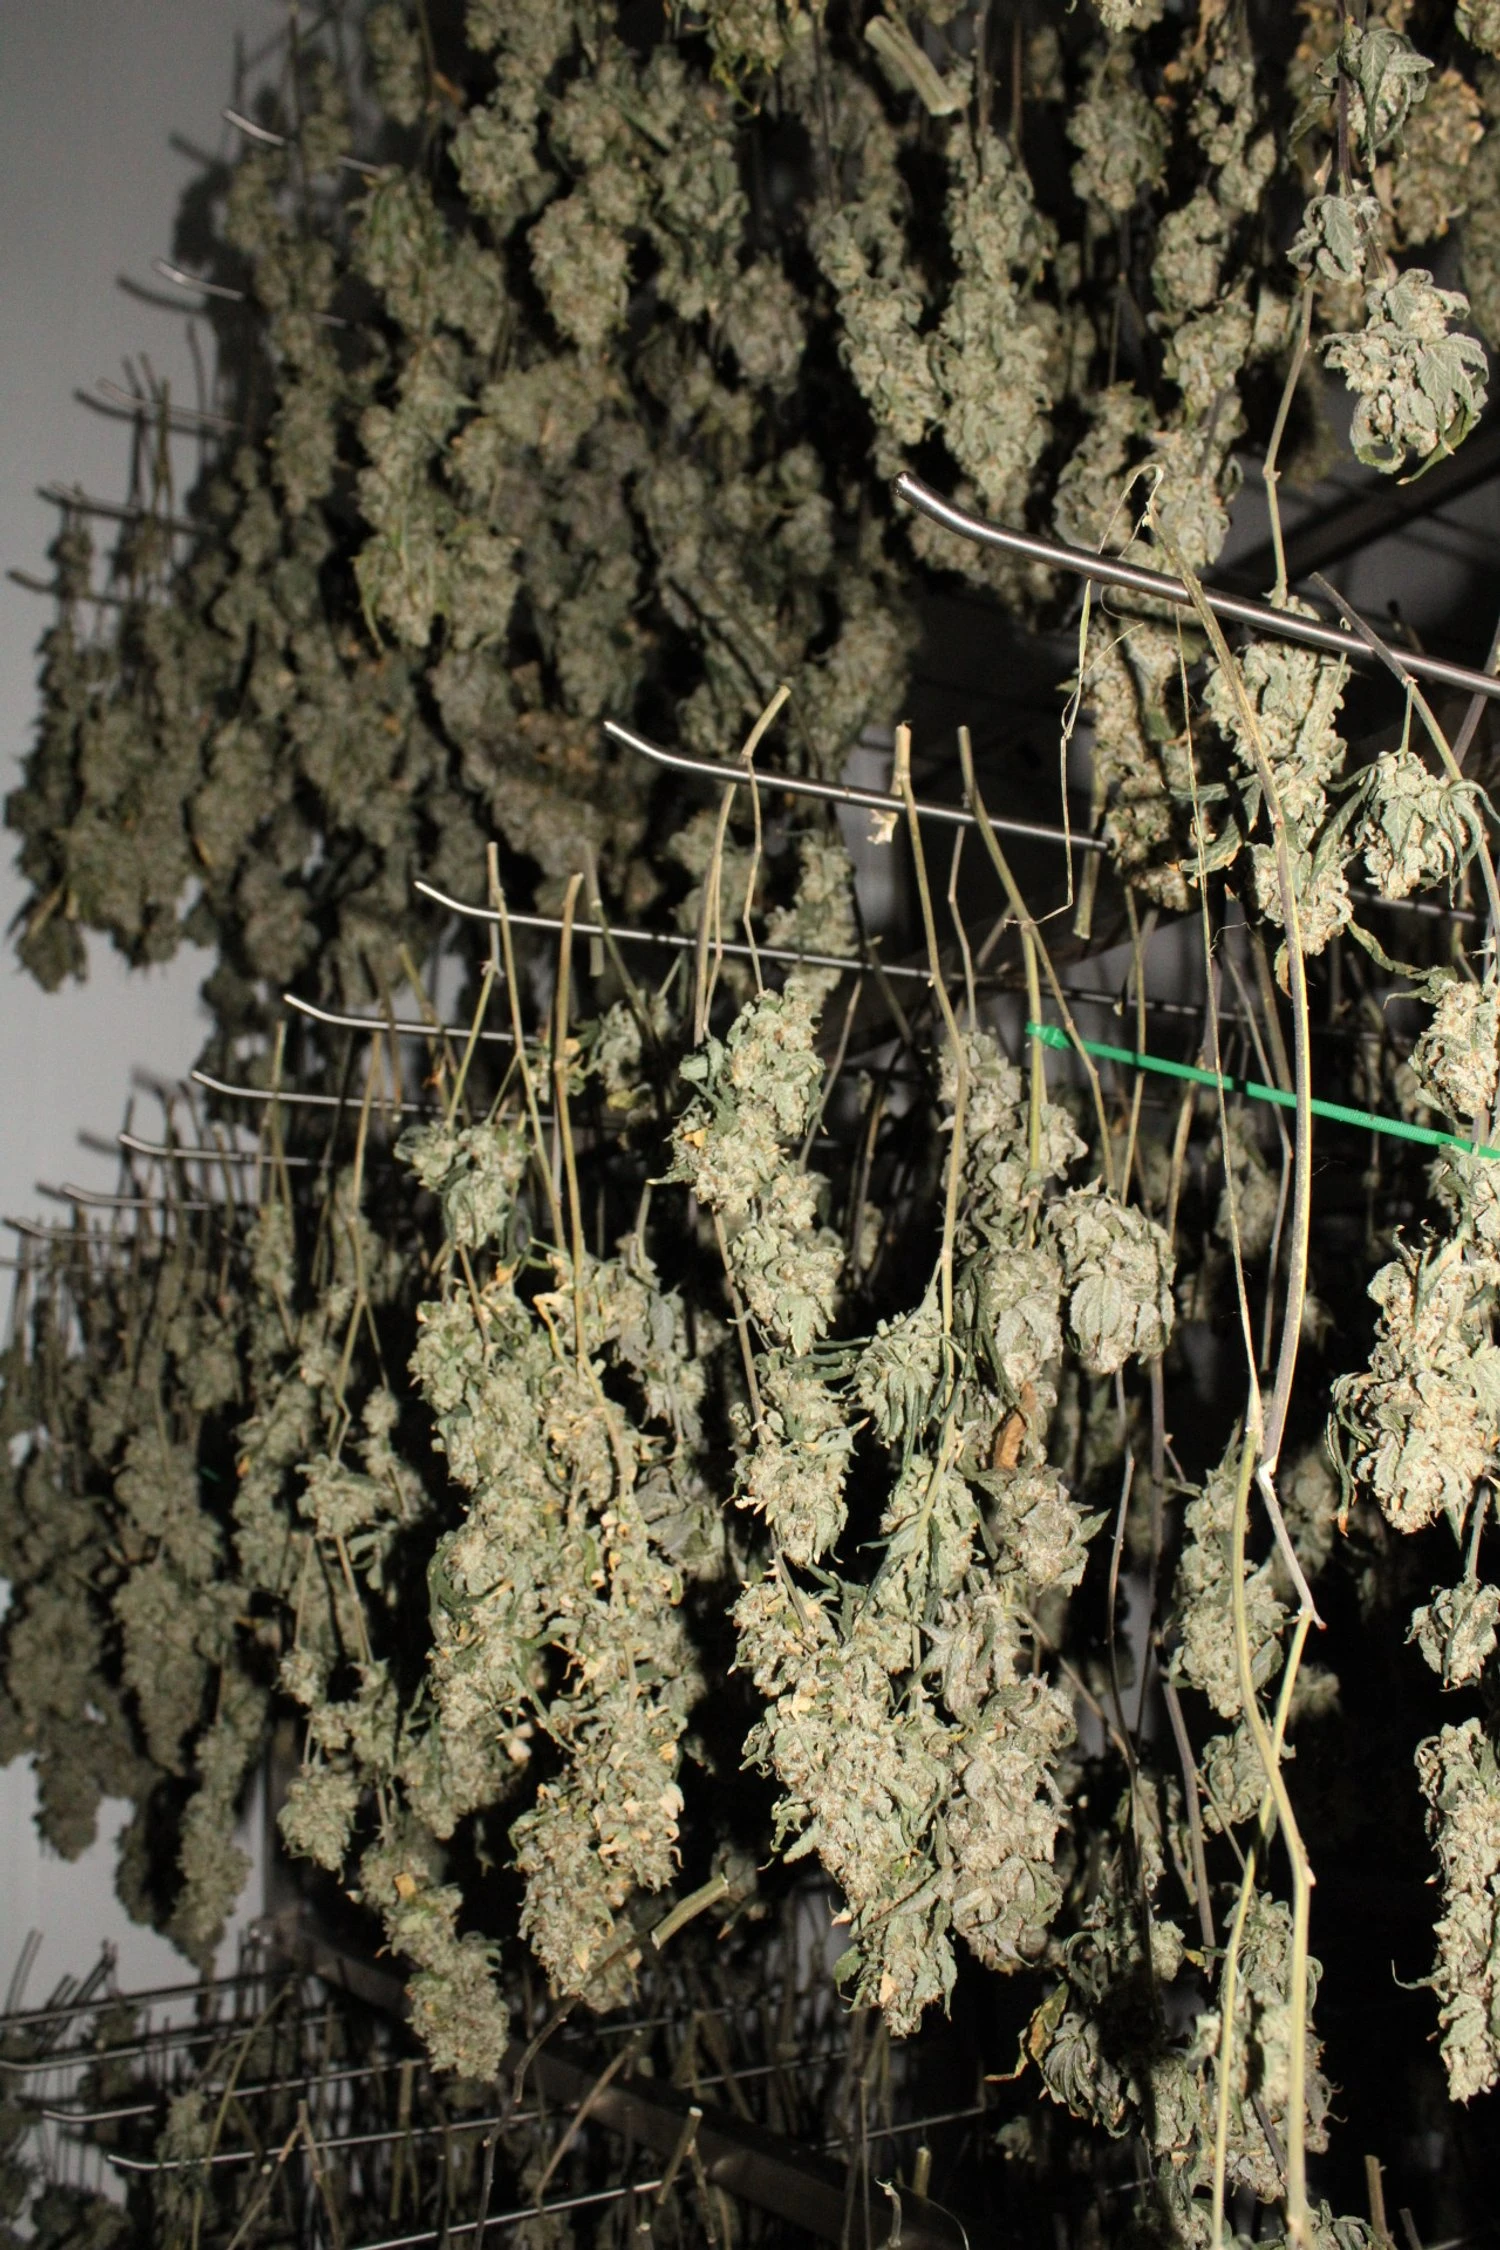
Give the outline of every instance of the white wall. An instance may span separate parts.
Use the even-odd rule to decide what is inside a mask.
[[[237,36],[253,58],[286,22],[282,0],[0,0],[0,563],[43,575],[58,514],[35,495],[38,483],[60,482],[112,501],[126,496],[129,429],[74,402],[73,388],[121,377],[121,357],[145,353],[179,399],[195,396],[186,318],[150,309],[115,286],[122,273],[149,283],[151,257],[168,252],[178,199],[195,168],[169,137],[218,150],[230,134],[217,113],[232,94]],[[7,944],[0,947],[0,1214],[36,1215],[38,1179],[110,1186],[109,1160],[77,1149],[79,1128],[106,1135],[117,1129],[133,1064],[167,1076],[185,1069],[203,1036],[195,997],[205,958],[180,957],[165,969],[129,973],[107,947],[94,944],[88,983],[46,996],[16,969]],[[184,1964],[163,1942],[129,1924],[112,1895],[113,1855],[105,1841],[72,1867],[43,1852],[31,1824],[31,1773],[21,1764],[0,1773],[0,1993],[29,1927],[45,1933],[28,1996],[38,2000],[62,1972],[88,1967],[104,1936],[120,1944],[122,1976],[133,1981],[183,1976]],[[0,581],[0,789],[14,787],[36,713],[35,644],[50,615],[46,600]],[[9,837],[0,840],[0,923],[9,924],[23,895]]]

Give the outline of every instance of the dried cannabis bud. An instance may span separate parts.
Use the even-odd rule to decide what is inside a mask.
[[[1500,2075],[1500,2001],[1494,1968],[1500,1899],[1500,1773],[1493,1749],[1476,1719],[1446,1728],[1421,1746],[1417,1758],[1419,1781],[1428,1805],[1428,1823],[1442,1868],[1444,1911],[1437,1925],[1438,1958],[1432,1984],[1439,1998],[1443,2056],[1453,2099],[1467,2101],[1493,2087]]]
[[[1486,402],[1487,359],[1482,346],[1471,336],[1450,333],[1450,323],[1468,314],[1468,300],[1459,292],[1437,288],[1428,272],[1415,267],[1390,280],[1379,280],[1366,292],[1366,326],[1356,334],[1331,336],[1322,347],[1326,363],[1342,372],[1357,400],[1351,432],[1355,454],[1365,464],[1390,471],[1403,468],[1410,456],[1420,460],[1455,449],[1476,421]]]
[[[1380,754],[1367,774],[1365,811],[1359,834],[1369,878],[1385,898],[1404,898],[1418,888],[1444,883],[1451,889],[1478,849],[1483,832],[1475,785],[1434,775],[1410,748]]]
[[[1482,983],[1455,979],[1444,984],[1430,1022],[1419,1037],[1409,1060],[1425,1094],[1441,1109],[1465,1126],[1473,1119],[1484,1117],[1494,1106],[1500,1079],[1500,1012],[1493,973]]]
[[[1403,1254],[1379,1270],[1368,1291],[1380,1309],[1379,1331],[1368,1371],[1336,1379],[1329,1441],[1348,1494],[1357,1482],[1368,1486],[1395,1529],[1416,1531],[1443,1513],[1460,1533],[1479,1477],[1495,1467],[1500,1436],[1500,1347],[1491,1340],[1489,1319],[1497,1274],[1491,1260],[1472,1267],[1452,1244]]]
[[[1156,1358],[1166,1347],[1173,1320],[1171,1251],[1163,1230],[1143,1212],[1120,1204],[1097,1188],[1073,1191],[1049,1211],[1048,1227],[1061,1259],[1071,1338],[1085,1368],[1093,1375],[1111,1375],[1131,1357]]]
[[[495,1987],[491,1949],[472,1933],[459,1937],[455,1925],[462,1902],[457,1888],[437,1881],[429,1842],[419,1833],[397,1834],[366,1851],[359,1870],[360,1895],[381,1914],[393,1944],[416,1968],[408,1987],[414,2024],[436,2066],[484,2082],[496,2077],[509,2035],[509,2015]]]
[[[1221,1718],[1236,1718],[1245,1708],[1231,1620],[1232,1574],[1229,1539],[1241,1450],[1236,1443],[1185,1511],[1185,1537],[1173,1594],[1179,1645],[1174,1667],[1183,1678],[1206,1695]],[[1259,1689],[1280,1669],[1280,1639],[1287,1613],[1276,1594],[1270,1561],[1246,1569],[1243,1592],[1251,1657],[1251,1678]]]
[[[1162,176],[1167,146],[1167,126],[1140,86],[1132,67],[1131,49],[1125,43],[1104,45],[1094,51],[1086,90],[1069,117],[1069,136],[1081,154],[1073,172],[1073,184],[1080,197],[1113,217],[1128,213],[1142,190],[1156,185]]]
[[[1404,241],[1419,244],[1442,237],[1467,207],[1471,158],[1483,135],[1480,96],[1455,69],[1448,68],[1431,79],[1426,97],[1407,123],[1394,172],[1392,199],[1397,230]]]
[[[669,1515],[647,1505],[648,1485],[661,1482],[684,1513],[698,1506],[689,1467],[704,1373],[689,1355],[680,1302],[660,1292],[642,1244],[574,1270],[554,1252],[550,1287],[527,1302],[504,1266],[478,1292],[463,1286],[424,1310],[413,1368],[432,1408],[451,1476],[473,1496],[459,1527],[441,1540],[430,1568],[434,1776],[420,1747],[405,1766],[408,1787],[435,1835],[446,1836],[465,1813],[504,1798],[545,1737],[563,1762],[511,1828],[518,1867],[528,1886],[520,1925],[561,1990],[590,1992],[597,2003],[628,1996],[633,1971],[619,1918],[637,1891],[661,1890],[673,1877],[682,1797],[676,1770],[697,1671],[678,1613],[684,1582]],[[443,1149],[430,1133],[408,1146],[416,1166],[440,1173],[451,1242],[502,1243],[523,1164],[515,1129],[498,1119]],[[633,1380],[641,1405],[629,1416],[600,1380],[608,1364]],[[482,1232],[473,1216],[485,1195]]]
[[[1447,1688],[1462,1686],[1477,1680],[1496,1643],[1500,1609],[1500,1588],[1468,1581],[1435,1594],[1431,1603],[1414,1611],[1410,1637]]]
[[[1349,813],[1329,818],[1329,789],[1341,779],[1346,749],[1336,727],[1349,670],[1342,661],[1284,644],[1261,642],[1251,647],[1238,665],[1244,704],[1215,665],[1204,698],[1207,710],[1231,744],[1240,772],[1244,830],[1265,829],[1256,750],[1269,767],[1286,824],[1300,936],[1305,953],[1318,955],[1350,920],[1353,909],[1344,868],[1355,847],[1348,839]],[[1268,841],[1251,843],[1251,865],[1256,905],[1269,922],[1283,923],[1283,902],[1274,849]],[[1215,842],[1214,862],[1227,865],[1238,846],[1238,825]],[[1245,705],[1254,718],[1254,741],[1246,730]]]
[[[815,1850],[844,1895],[850,1945],[837,1974],[855,1998],[880,2006],[894,2029],[908,2029],[953,1987],[955,1930],[992,1967],[1013,1968],[1036,1956],[1062,1893],[1051,1868],[1060,1815],[1050,1774],[1074,1730],[1065,1698],[1021,1667],[1026,1629],[1017,1605],[1078,1582],[1092,1529],[1042,1459],[1051,1363],[1060,1349],[1066,1258],[1037,1234],[1038,1197],[1078,1146],[1060,1115],[1043,1111],[1040,1172],[1026,1161],[1027,1116],[1020,1078],[984,1034],[965,1041],[962,1134],[948,1156],[966,1183],[965,1216],[954,1247],[963,1275],[953,1300],[966,1341],[960,1363],[941,1314],[938,1276],[909,1314],[884,1323],[849,1366],[849,1387],[888,1451],[890,1479],[874,1579],[847,1589],[841,1618],[824,1592],[795,1583],[792,1568],[829,1562],[844,1526],[843,1482],[854,1432],[833,1384],[786,1355],[786,1321],[756,1314],[769,1346],[757,1355],[762,1417],[749,1431],[742,1492],[763,1513],[774,1538],[773,1562],[737,1605],[742,1655],[769,1706],[747,1749],[781,1784],[777,1831],[793,1858]],[[761,1072],[734,1081],[711,1047],[701,1073],[717,1091],[714,1119],[690,1110],[679,1160],[731,1210],[745,1193],[713,1155],[731,1101],[745,1147],[795,1134],[808,1099],[794,1051],[777,1044]],[[1086,1218],[1062,1204],[1061,1239],[1071,1246],[1078,1318],[1098,1328],[1101,1351],[1152,1348],[1159,1307],[1154,1263],[1147,1311],[1096,1283],[1117,1241],[1141,1253],[1136,1214],[1094,1202]],[[723,1055],[744,1052],[799,999],[795,979],[777,1010],[764,995],[739,1017]],[[948,1055],[943,1082],[958,1134],[958,1057]],[[730,1275],[743,1273],[743,1254],[729,1238]],[[997,1560],[993,1571],[979,1565],[981,1535]]]

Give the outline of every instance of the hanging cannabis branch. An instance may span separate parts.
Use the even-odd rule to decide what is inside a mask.
[[[263,1770],[306,1897],[397,1957],[432,2062],[484,2082],[507,2054],[524,1957],[563,2007],[621,2008],[663,1932],[797,1895],[827,1904],[844,1996],[908,2039],[1003,1973],[1026,2025],[1003,2138],[1015,2195],[1073,2229],[1220,2244],[1227,2229],[1358,2250],[1385,2222],[1336,2218],[1335,2075],[1313,2012],[1341,1969],[1323,1896],[1390,1834],[1419,1902],[1447,2087],[1463,2105],[1498,2081],[1492,1482],[1500,1469],[1500,1018],[1487,769],[1357,617],[1380,678],[1267,636],[1233,649],[1204,600],[1247,460],[1269,501],[1274,604],[1292,610],[1280,494],[1316,468],[1332,403],[1373,472],[1411,476],[1458,448],[1482,416],[1500,292],[1495,10],[1389,5],[826,6],[723,0],[662,16],[526,0],[441,13],[385,1],[300,33],[210,201],[224,440],[186,500],[171,488],[167,399],[142,405],[134,513],[114,554],[96,555],[81,499],[61,526],[40,733],[8,812],[31,890],[16,942],[45,985],[82,971],[91,930],[142,962],[208,943],[216,1117],[131,1156],[117,1210],[28,1239],[4,1363],[0,1746],[34,1758],[47,1839],[76,1854],[106,1791],[131,1797],[121,1892],[206,1963],[245,1879],[234,1822]],[[1062,675],[1064,751],[1089,752],[1070,852],[1003,834],[1016,761],[899,727],[890,796],[866,832],[776,788],[777,774],[836,781],[863,727],[892,722],[946,650],[934,589],[982,601]],[[897,510],[887,480],[909,463],[980,513],[1163,566],[1188,587],[1184,609],[1090,596]],[[604,742],[606,715],[734,767],[713,804]],[[1432,1166],[1313,1118],[1313,1094],[1471,1139]],[[1079,1020],[1107,976],[1139,1053],[1198,1066],[1180,1090],[1092,1056]],[[1173,921],[1202,958],[1190,1031],[1154,1002]],[[1437,2113],[1423,2053],[1391,2063],[1406,2112]],[[1399,1719],[1360,1704],[1372,1661],[1399,1682]],[[972,826],[929,817],[955,770]],[[1317,1777],[1343,1760],[1359,1812]]]

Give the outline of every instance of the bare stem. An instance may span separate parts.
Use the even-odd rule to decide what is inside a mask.
[[[1135,997],[1137,1051],[1145,1053],[1148,1043],[1148,1036],[1144,982],[1144,950],[1153,932],[1156,918],[1154,908],[1148,917],[1143,931],[1138,916],[1133,891],[1127,883],[1125,896],[1132,950],[1132,979]],[[1128,1197],[1137,1141],[1144,1090],[1144,1074],[1137,1071],[1131,1098],[1126,1145],[1120,1176],[1121,1193]]]
[[[576,1358],[581,1368],[586,1358],[582,1292],[585,1254],[581,1202],[570,1113],[567,1052],[571,1006],[571,967],[575,905],[583,877],[577,872],[569,880],[563,905],[552,1046],[552,1073],[555,1111],[561,1136],[569,1203]]]
[[[1199,1798],[1199,1776],[1176,1686],[1163,1665],[1159,1670],[1163,1699],[1167,1709],[1181,1768],[1189,1830],[1200,1930],[1205,1949],[1211,1951],[1217,1943],[1208,1883]]]
[[[1290,1862],[1293,1892],[1293,1928],[1288,1997],[1287,2234],[1294,2247],[1306,2241],[1308,2212],[1306,2174],[1306,2062],[1310,1897],[1315,1880],[1290,1800],[1281,1766],[1282,1735],[1311,1618],[1308,1608],[1300,1612],[1282,1682],[1274,1740],[1259,1709],[1249,1642],[1245,1555],[1250,1490],[1255,1471],[1254,1450],[1248,1431],[1236,1492],[1231,1539],[1231,1599],[1237,1666],[1246,1722],[1261,1761]],[[1269,1808],[1262,1806],[1263,1832]]]
[[[1285,602],[1287,595],[1287,575],[1278,495],[1279,479],[1278,459],[1289,413],[1307,354],[1315,294],[1315,283],[1309,278],[1303,285],[1299,301],[1297,339],[1282,393],[1262,472],[1267,502],[1276,568],[1275,587],[1271,598],[1278,607]]]
[[[498,874],[498,851],[493,843],[488,847],[487,864],[490,901],[499,918],[506,987],[510,1002],[516,1057],[532,1132],[535,1162],[548,1200],[554,1242],[561,1248],[564,1238],[563,1214],[547,1152],[536,1098],[535,1085],[527,1056],[509,916]]]
[[[970,1075],[966,1048],[949,1000],[940,957],[925,859],[910,772],[911,730],[904,722],[896,731],[892,792],[901,796],[905,804],[930,968],[933,996],[943,1020],[953,1054],[956,1079],[952,1133],[948,1157],[943,1230],[939,1272],[943,1336],[952,1336],[954,1242]]]
[[[1090,1086],[1100,1134],[1100,1164],[1106,1187],[1113,1189],[1114,1179],[1108,1119],[1096,1065],[1084,1046],[1049,955],[1001,847],[976,784],[968,729],[959,729],[959,745],[965,792],[983,843],[1000,880],[1021,933],[1030,1019],[1038,1028],[1031,1037],[1032,1128],[1029,1156],[1032,1170],[1040,1170],[1042,1105],[1045,1095],[1044,1043],[1040,1036],[1041,1006],[1038,961],[1046,974],[1052,995]]]
[[[1311,1210],[1312,1101],[1308,994],[1300,918],[1285,815],[1256,714],[1219,621],[1204,600],[1201,584],[1158,521],[1164,550],[1184,583],[1234,702],[1271,826],[1293,1017],[1293,1072],[1296,1101],[1291,1232],[1286,1299],[1271,1410],[1260,1442],[1266,1470],[1274,1471],[1284,1433],[1299,1350],[1306,1299]]]

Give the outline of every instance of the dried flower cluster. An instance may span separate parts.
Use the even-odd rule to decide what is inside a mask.
[[[29,1252],[0,1381],[0,1754],[35,1758],[48,1840],[76,1854],[107,1790],[133,1798],[121,1891],[207,1962],[245,1875],[234,1822],[261,1770],[306,1886],[397,1959],[431,2061],[481,2083],[501,2069],[523,1948],[570,2004],[625,2006],[656,1930],[762,1891],[827,1901],[844,1995],[903,2037],[991,1972],[1031,1981],[1021,2084],[1001,2142],[1050,2214],[1064,2182],[1093,2178],[1133,2236],[1217,2242],[1225,2218],[1350,2250],[1373,2238],[1305,2194],[1335,2108],[1304,1902],[1334,1811],[1297,1783],[1333,1742],[1368,1772],[1341,1650],[1304,1662],[1314,1583],[1341,1570],[1414,1697],[1492,1689],[1500,1594],[1484,1568],[1500,1449],[1500,1172],[1480,1150],[1314,1160],[1302,1085],[1495,1145],[1500,1045],[1493,962],[1389,910],[1493,899],[1490,799],[1426,712],[1362,747],[1348,662],[1264,636],[1236,656],[1204,615],[1104,596],[1084,616],[1064,731],[1090,750],[1092,853],[1077,885],[1008,861],[983,815],[954,849],[944,914],[934,822],[878,816],[861,856],[898,855],[921,911],[873,947],[837,823],[745,767],[710,806],[603,742],[602,719],[631,721],[713,759],[835,779],[863,725],[898,714],[930,589],[960,577],[1024,631],[1077,621],[1072,587],[896,510],[886,480],[913,461],[969,506],[1198,579],[1222,553],[1246,439],[1281,446],[1311,385],[1343,378],[1360,460],[1406,474],[1456,448],[1485,407],[1487,365],[1462,296],[1411,259],[1450,234],[1482,329],[1500,308],[1495,11],[1306,1],[1269,33],[1254,8],[1104,0],[1039,25],[1021,8],[720,0],[655,18],[552,0],[473,0],[449,21],[389,0],[358,10],[364,84],[328,26],[306,33],[211,211],[229,437],[181,523],[159,449],[92,624],[95,559],[80,505],[61,531],[41,733],[9,813],[33,890],[17,941],[44,984],[81,971],[87,929],[147,961],[208,941],[224,1164],[174,1149],[105,1223],[78,1219]],[[1378,1786],[1425,1806],[1444,1886],[1433,1985],[1454,2098],[1495,2084],[1496,1763],[1489,1707],[1385,1760]],[[1166,1058],[1172,1023],[1145,1010],[1146,946],[1170,916],[1206,937],[1214,1008],[1177,1054],[1224,1069],[1221,1093],[1049,1055],[1013,1002],[1075,1023],[1057,949],[1129,941],[1135,1044]],[[162,2144],[201,2174],[210,2130],[200,2097],[179,2097]],[[463,906],[445,920],[412,889],[418,875]]]

